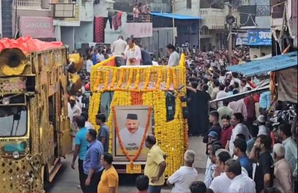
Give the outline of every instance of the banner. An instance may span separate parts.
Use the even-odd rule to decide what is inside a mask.
[[[252,46],[271,46],[272,44],[271,40],[272,34],[271,30],[267,29],[269,30],[248,30],[248,41],[247,45]]]
[[[283,101],[291,102],[293,103],[297,103],[297,67],[293,68],[292,68],[284,70],[277,72],[278,91],[278,100]]]

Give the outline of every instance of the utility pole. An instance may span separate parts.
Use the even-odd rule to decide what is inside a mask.
[[[229,58],[229,62],[231,66],[232,60],[232,25],[233,25],[232,23],[228,23],[229,25],[229,37],[228,35],[229,39],[228,42]],[[229,1],[229,7],[228,5],[229,9],[229,16],[232,16],[232,0]]]
[[[172,42],[175,47],[175,20],[174,16],[175,10],[175,0],[172,0],[172,30],[173,28],[172,35]]]

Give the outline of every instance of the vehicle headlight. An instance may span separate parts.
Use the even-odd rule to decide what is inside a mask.
[[[2,99],[2,102],[4,105],[8,105],[10,102],[10,98],[6,97]]]
[[[18,151],[14,151],[12,155],[14,157],[12,158],[18,159],[20,155]]]

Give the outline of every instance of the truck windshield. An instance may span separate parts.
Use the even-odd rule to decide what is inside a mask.
[[[18,137],[26,135],[27,131],[27,110],[25,106],[11,106],[7,107],[0,107],[0,137]]]

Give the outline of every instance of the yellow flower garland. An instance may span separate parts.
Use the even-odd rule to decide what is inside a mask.
[[[100,107],[100,101],[101,93],[105,91],[114,91],[114,95],[110,107],[131,105],[131,93],[137,91],[142,91],[142,97],[143,105],[151,106],[154,114],[154,131],[158,144],[167,155],[167,166],[165,174],[168,176],[174,173],[183,163],[183,155],[187,147],[187,136],[185,136],[185,121],[182,116],[182,111],[181,106],[186,104],[180,102],[179,95],[175,100],[175,113],[174,120],[167,122],[166,117],[167,110],[166,107],[166,95],[165,90],[170,89],[172,83],[175,90],[181,85],[185,85],[186,77],[186,70],[183,63],[183,55],[178,67],[170,68],[166,66],[153,66],[149,68],[121,68],[108,66],[104,66],[104,63],[99,63],[92,68],[91,75],[91,87],[93,91],[93,94],[90,101],[89,114],[90,122],[95,125],[95,117]],[[107,123],[111,133],[113,132],[113,113],[111,110]],[[109,139],[110,147],[109,152],[112,152],[113,139],[113,135],[111,134]],[[155,86],[149,89],[149,82],[154,82]],[[144,84],[142,88],[139,88],[140,82]],[[110,73],[112,77],[111,83],[109,83],[110,79]],[[164,90],[159,90],[162,84]],[[135,83],[134,87],[130,87],[132,83]]]
[[[92,98],[91,96],[91,101],[93,101],[89,104],[92,106],[89,106],[89,113],[88,111],[89,116],[89,120],[93,126],[94,126],[97,131],[99,130],[99,126],[96,123],[96,116],[98,113],[100,106],[101,97],[101,93],[99,92],[97,93],[93,93]]]

